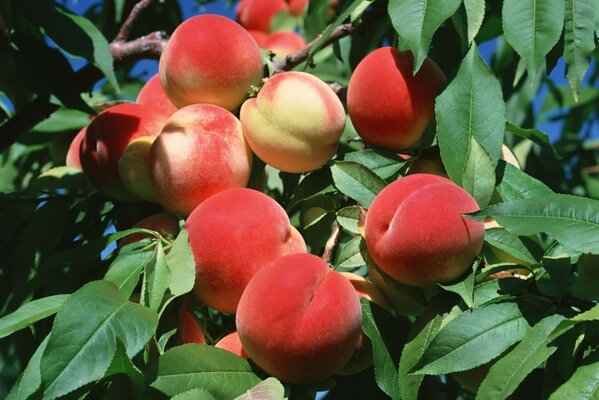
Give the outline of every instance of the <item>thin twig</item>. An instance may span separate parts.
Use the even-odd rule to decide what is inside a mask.
[[[331,233],[325,245],[325,249],[321,258],[329,265],[332,265],[333,261],[334,252],[337,245],[339,241],[341,235],[341,231],[339,223],[336,220],[333,224]]]
[[[151,4],[153,0],[141,0],[134,5],[131,11],[128,16],[123,23],[120,29],[113,42],[124,42],[129,36],[132,28],[142,12]]]

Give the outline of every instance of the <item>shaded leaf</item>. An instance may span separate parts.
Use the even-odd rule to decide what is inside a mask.
[[[510,123],[507,123],[506,130],[511,133],[522,138],[530,140],[535,143],[538,144],[553,155],[557,160],[561,160],[561,156],[553,146],[548,136],[543,132],[537,129],[527,129],[521,128]]]
[[[523,199],[542,198],[547,195],[553,194],[553,191],[543,183],[510,164],[500,159],[497,169],[497,184],[496,188],[503,200],[508,201]]]
[[[353,270],[361,266],[366,265],[366,262],[363,258],[361,254],[361,244],[364,239],[360,236],[358,236],[349,241],[342,249],[337,260],[336,264],[335,269],[349,270]]]
[[[599,351],[595,350],[594,352],[583,360],[583,364],[576,369],[568,381],[559,387],[549,398],[551,400],[559,400],[563,399],[574,400],[594,400],[599,399]]]
[[[352,161],[338,161],[333,163],[331,170],[335,186],[344,194],[357,201],[364,207],[369,207],[375,197],[386,185],[384,181],[367,167]]]
[[[7,400],[25,400],[30,398],[41,386],[41,359],[48,343],[49,336],[47,336],[38,347],[30,359],[25,369],[11,390],[6,399]]]
[[[345,229],[354,234],[360,234],[358,226],[361,210],[360,206],[349,206],[341,209],[336,213],[337,217],[337,222]]]

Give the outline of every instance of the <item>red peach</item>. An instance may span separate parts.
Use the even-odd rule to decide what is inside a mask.
[[[360,337],[362,316],[360,303],[351,284],[340,274],[330,269],[322,259],[310,254],[295,254],[278,258],[258,271],[246,288],[240,300],[236,320],[237,329],[244,349],[250,358],[267,373],[289,383],[303,383],[316,382],[327,378],[340,369],[351,358]]]
[[[248,359],[248,357],[244,350],[242,345],[237,330],[220,339],[214,346],[228,351],[243,358]]]
[[[303,15],[306,8],[308,4],[309,0],[286,0],[289,6],[289,10],[292,15],[297,17],[301,17]]]
[[[154,107],[167,117],[174,113],[177,109],[172,103],[166,94],[161,84],[159,75],[155,73],[145,84],[140,91],[136,100],[136,103],[141,104],[146,104]]]
[[[229,188],[246,186],[250,175],[252,158],[252,153],[243,136],[239,121],[232,113],[216,105],[204,104],[197,104],[181,108],[169,118],[161,134],[154,142],[150,150],[149,161],[150,176],[157,199],[164,208],[175,214],[187,215],[200,203],[214,194]]]
[[[190,104],[205,103],[218,105],[229,110],[235,110],[243,101],[252,85],[259,84],[263,74],[263,60],[258,46],[253,38],[242,26],[227,18],[217,15],[206,14],[193,17],[180,24],[171,37],[160,59],[159,72],[162,85],[169,98],[176,107],[182,107]]]
[[[241,108],[240,117],[245,137],[255,154],[265,162],[282,171],[298,173],[310,171],[321,167],[334,155],[338,147],[340,137],[345,127],[345,112],[340,101],[331,88],[319,79],[307,73],[299,72],[285,72],[273,76],[266,82],[256,98],[247,100]]]
[[[287,4],[284,0],[241,0],[238,5],[236,11],[236,17],[238,22],[248,30],[255,30],[267,33],[271,33],[271,25],[273,17],[278,13],[284,11],[289,11],[289,8]]]
[[[248,30],[248,32],[254,39],[260,48],[264,48],[264,44],[265,44],[269,36],[268,34],[261,31],[253,30]]]
[[[144,218],[136,223],[132,228],[142,228],[156,231],[164,237],[174,239],[179,232],[179,222],[177,218],[167,213],[158,213]],[[137,234],[128,235],[120,241],[120,246],[122,246],[140,241],[144,239],[153,237],[149,234],[141,233],[135,233]]]
[[[462,214],[479,210],[475,201],[469,193],[446,178],[428,174],[416,174],[404,177],[388,185],[375,198],[367,214],[365,224],[365,238],[368,250],[373,259],[380,269],[392,278],[404,284],[420,287],[424,287],[458,278],[468,269],[482,248],[484,233],[484,223],[465,218]]]
[[[427,58],[417,74],[413,77],[413,55],[409,52],[402,52],[392,47],[384,47],[376,50],[365,57],[358,65],[352,75],[348,87],[347,97],[348,111],[355,128],[366,143],[372,146],[400,151],[409,148],[418,142],[434,114],[435,97],[441,92],[445,82],[445,75],[432,60]]]
[[[82,128],[73,139],[70,144],[67,153],[65,163],[67,166],[75,168],[81,170],[83,170],[80,159],[80,152],[81,144],[86,134],[87,127]]]
[[[189,295],[184,297],[179,310],[179,333],[183,344],[192,343],[202,344],[206,343],[204,332],[198,322],[189,310],[188,308],[189,300]]]
[[[288,217],[283,208],[275,201],[263,193],[248,188],[235,188],[218,193],[202,203],[190,215],[186,222],[190,244],[196,264],[196,280],[194,292],[201,301],[218,310],[227,313],[235,313],[241,295],[251,278],[263,267],[271,261],[283,255],[307,252],[305,242],[297,230],[290,225]]]
[[[301,35],[293,31],[279,31],[269,36],[261,47],[274,53],[277,57],[282,58],[301,49],[306,46],[306,42]]]

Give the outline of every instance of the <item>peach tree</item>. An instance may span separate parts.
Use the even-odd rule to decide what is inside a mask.
[[[90,2],[47,0],[0,0],[0,309],[0,398],[15,399],[424,399],[599,399],[599,67],[598,63],[599,5],[596,0],[188,0],[97,0]]]

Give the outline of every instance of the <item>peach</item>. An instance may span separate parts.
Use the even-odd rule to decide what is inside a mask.
[[[244,134],[254,153],[265,162],[282,171],[296,173],[309,171],[320,168],[334,155],[338,147],[339,139],[345,127],[345,113],[341,102],[332,90],[321,80],[307,73],[299,72],[285,72],[273,76],[266,82],[256,98],[247,100],[242,106],[240,116]]]
[[[254,39],[260,48],[264,48],[264,44],[265,44],[269,36],[267,33],[261,31],[253,30],[248,30],[248,32]]]
[[[290,14],[297,17],[301,17],[303,15],[306,8],[308,4],[309,0],[286,0],[289,6],[289,10]]]
[[[389,304],[391,309],[402,315],[419,315],[425,310],[424,300],[423,296],[417,292],[419,289],[404,285],[392,279],[373,264],[372,260],[368,260],[368,276],[371,282],[377,287]]]
[[[236,320],[237,329],[245,352],[256,364],[269,374],[283,381],[291,383],[303,383],[316,382],[327,378],[343,367],[351,357],[360,338],[362,314],[359,299],[349,281],[338,273],[330,269],[322,259],[310,254],[297,254],[280,257],[262,268],[249,283],[240,300]]]
[[[421,174],[423,173],[432,174],[448,178],[448,176],[440,157],[433,157],[423,156],[411,162],[409,169],[409,174]]]
[[[237,330],[220,339],[214,346],[228,351],[238,356],[243,358],[248,359],[248,357],[244,350],[242,345]]]
[[[80,159],[80,152],[81,144],[86,134],[87,128],[85,127],[80,130],[70,143],[67,153],[65,162],[66,166],[72,167],[81,170],[83,170]]]
[[[282,58],[301,49],[306,46],[306,42],[301,35],[293,31],[287,31],[280,31],[268,36],[261,47],[275,54],[277,57]]]
[[[476,202],[469,193],[446,178],[428,174],[417,174],[404,177],[388,185],[376,196],[366,216],[365,227],[365,240],[370,255],[380,269],[392,278],[407,285],[423,287],[456,279],[468,269],[481,250],[484,237],[484,223],[465,218],[462,213],[474,212],[479,209]]]
[[[144,200],[153,202],[157,201],[151,181],[149,167],[149,153],[152,145],[156,137],[152,136],[146,136],[135,139],[128,144],[121,156],[118,163],[119,175],[124,186],[132,193]]]
[[[179,222],[177,218],[169,214],[162,212],[144,218],[136,223],[132,228],[142,228],[156,231],[164,237],[170,239],[174,239],[180,231],[179,226]],[[151,238],[151,235],[143,233],[138,233],[129,235],[121,240],[120,245],[122,246],[140,241],[146,238]]]
[[[432,60],[427,58],[417,74],[413,77],[413,55],[409,52],[403,52],[391,47],[384,47],[376,50],[361,60],[350,78],[347,95],[348,112],[356,130],[368,145],[399,151],[409,148],[418,142],[434,114],[435,97],[444,89],[445,75]]]
[[[190,311],[188,307],[189,301],[189,295],[184,296],[179,311],[179,333],[183,344],[192,343],[202,344],[206,343],[204,332],[196,319]]]
[[[265,33],[270,33],[272,20],[277,13],[285,11],[289,11],[289,7],[284,0],[241,0],[238,5],[236,11],[236,17],[238,22],[244,27],[249,30],[254,30],[261,31]]]
[[[194,292],[199,299],[209,306],[226,313],[235,313],[241,295],[251,278],[263,267],[271,261],[283,255],[307,252],[305,242],[296,229],[291,226],[287,215],[282,207],[275,201],[263,193],[248,188],[236,188],[221,192],[211,197],[193,210],[186,222],[190,244],[196,264],[196,280]]]
[[[80,158],[83,170],[95,186],[102,192],[108,196],[118,200],[129,201],[135,201],[140,199],[135,196],[123,185],[119,172],[119,160],[128,144],[135,139],[146,136],[157,136],[167,119],[151,106],[129,103],[125,103],[108,108],[99,114],[88,126],[80,150]]]
[[[160,59],[159,72],[161,83],[168,97],[176,107],[182,107],[190,104],[203,103],[215,104],[232,111],[242,103],[252,85],[259,85],[263,74],[263,60],[258,46],[253,38],[242,26],[227,18],[217,15],[206,14],[193,17],[181,23],[173,33]]]
[[[160,135],[151,146],[149,157],[149,166],[151,182],[158,202],[166,209],[175,214],[187,215],[200,203],[214,194],[229,188],[246,186],[250,175],[252,159],[252,153],[243,136],[239,121],[232,113],[216,105],[204,104],[197,104],[181,108],[169,118]]]
[[[136,100],[136,103],[141,104],[146,104],[154,107],[167,117],[174,113],[177,109],[172,103],[165,92],[161,84],[159,75],[155,73],[145,84],[140,91]]]

